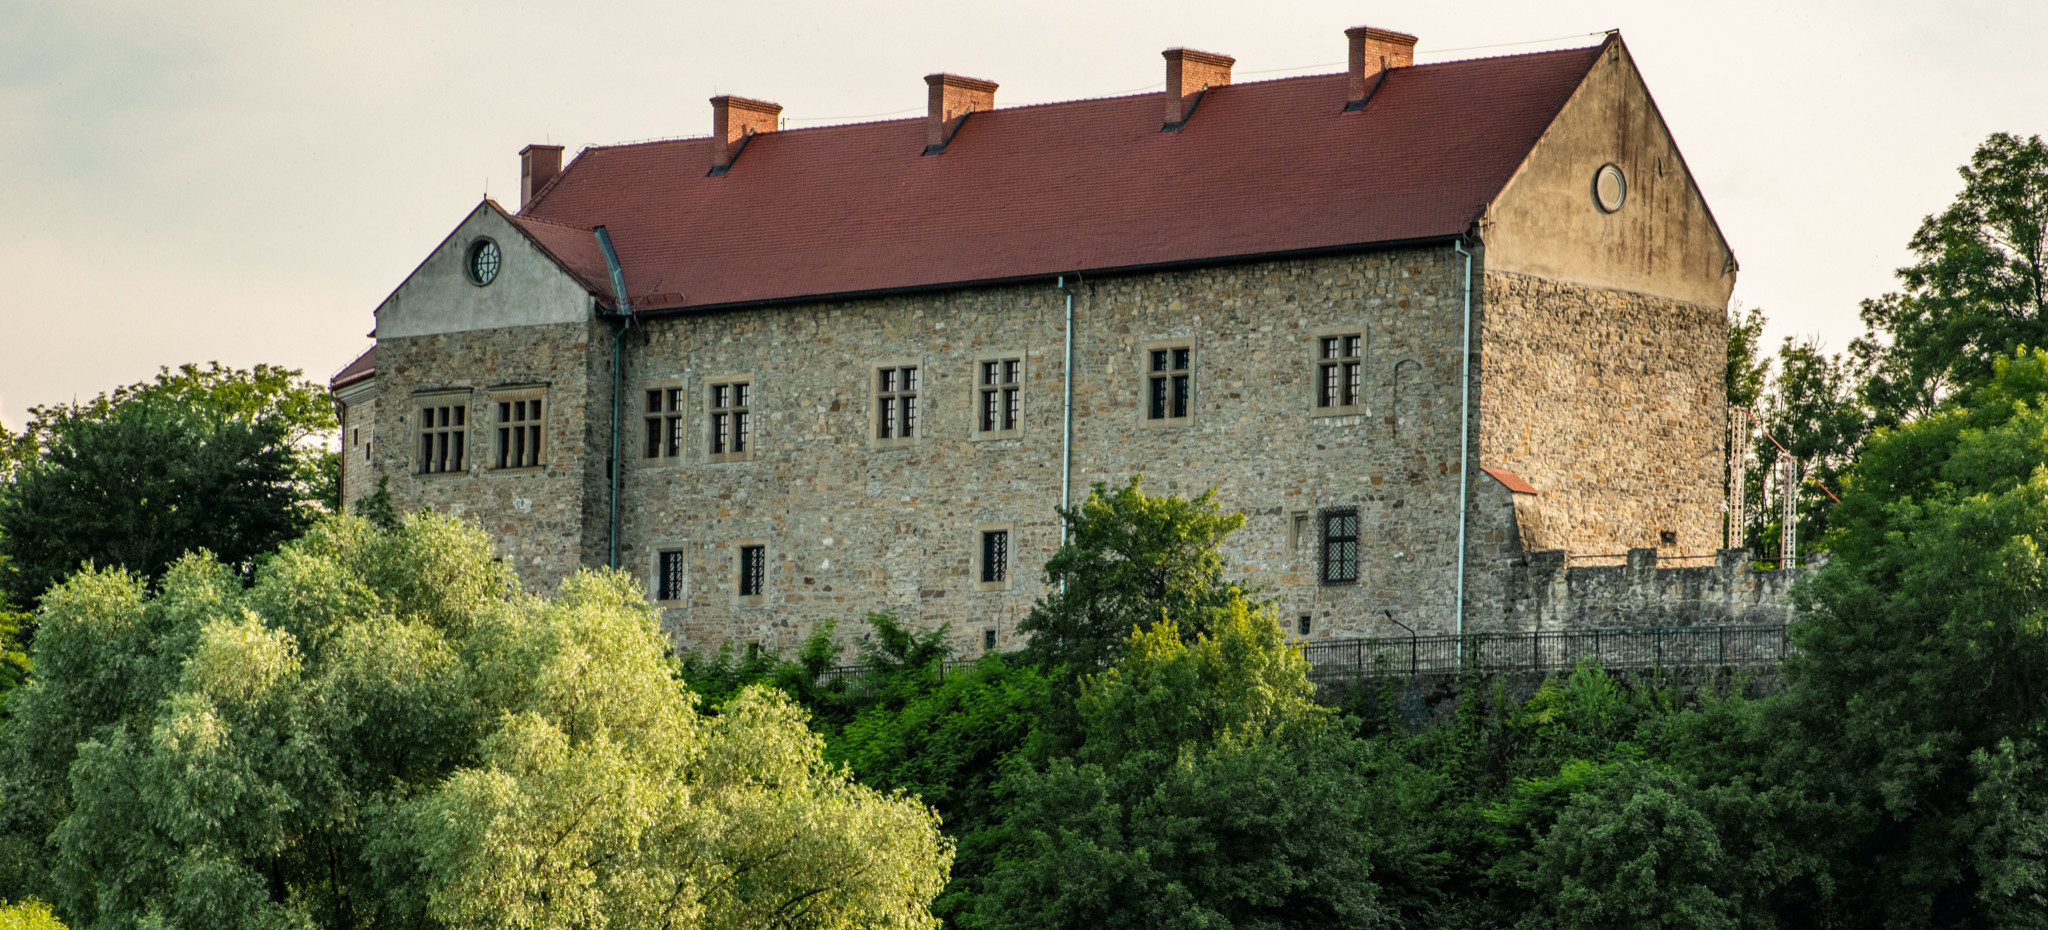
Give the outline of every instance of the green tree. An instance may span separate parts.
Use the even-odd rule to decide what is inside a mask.
[[[1946,211],[1927,217],[1909,242],[1917,261],[1897,272],[1904,289],[1862,303],[1867,335],[1851,348],[1867,372],[1866,398],[1879,426],[1893,426],[1933,411],[1940,402],[1991,380],[1994,361],[2024,347],[2048,346],[2048,237],[2048,148],[2040,138],[1997,133],[1988,137],[1960,170],[1964,188]]]
[[[1031,635],[1025,653],[1043,667],[1065,666],[1072,675],[1093,674],[1113,660],[1132,629],[1147,629],[1168,615],[1190,636],[1208,629],[1211,617],[1229,601],[1231,587],[1224,582],[1225,561],[1220,550],[1224,538],[1244,525],[1243,515],[1220,513],[1212,489],[1193,499],[1145,494],[1141,476],[1134,476],[1126,486],[1113,490],[1099,482],[1080,506],[1060,512],[1066,529],[1065,543],[1045,565],[1048,593],[1039,599],[1017,629]]]
[[[924,805],[857,785],[825,759],[799,708],[766,689],[742,689],[715,718],[699,714],[636,581],[611,571],[575,575],[552,600],[523,595],[482,531],[440,516],[411,515],[389,532],[358,518],[332,517],[264,563],[246,590],[228,568],[195,556],[176,562],[152,595],[133,574],[101,569],[70,578],[45,596],[35,672],[0,735],[0,894],[39,893],[76,921],[98,927],[931,926],[926,904],[942,887],[951,852]]]
[[[1761,308],[1749,308],[1746,312],[1738,306],[1729,311],[1725,386],[1727,405],[1750,410],[1763,395],[1769,373],[1769,358],[1764,354],[1761,341],[1766,319]]]
[[[0,899],[0,930],[65,930],[64,925],[55,917],[54,912],[45,904],[32,898],[27,900],[10,904]]]
[[[1042,768],[1021,764],[1005,778],[1007,849],[963,926],[992,928],[1247,927],[1359,927],[1381,925],[1389,916],[1369,875],[1373,856],[1364,745],[1335,726],[1332,712],[1313,703],[1304,660],[1287,642],[1271,611],[1255,611],[1239,596],[1214,613],[1210,632],[1185,643],[1170,618],[1132,635],[1115,666],[1085,682],[1079,701],[1085,739],[1075,759],[1056,759]]]
[[[125,567],[154,580],[181,553],[202,547],[235,564],[244,563],[298,533],[336,498],[337,459],[327,447],[336,419],[325,392],[293,371],[266,366],[240,371],[215,364],[161,371],[155,380],[119,388],[84,403],[33,408],[31,423],[7,442],[10,465],[0,472],[0,588],[17,608],[26,608],[49,586],[86,563]]]
[[[1755,411],[1762,428],[1777,442],[1757,436],[1751,448],[1754,455],[1749,472],[1751,511],[1746,540],[1752,552],[1771,555],[1778,551],[1781,514],[1777,505],[1763,506],[1780,494],[1772,471],[1781,455],[1788,454],[1801,466],[1801,481],[1797,489],[1798,538],[1802,554],[1823,547],[1834,500],[1827,489],[1837,488],[1845,470],[1854,462],[1868,436],[1871,418],[1859,399],[1859,388],[1853,362],[1841,355],[1828,355],[1816,340],[1787,338],[1780,346],[1768,383]]]
[[[1994,913],[2024,911],[2048,892],[2042,830],[2048,830],[2048,782],[2037,762],[2048,722],[2048,471],[2048,352],[2035,350],[1996,362],[1990,380],[1951,404],[1875,436],[1847,476],[1828,542],[1835,556],[1805,591],[1814,611],[1793,630],[1800,650],[1785,664],[1792,686],[1764,718],[1757,770],[1772,784],[1836,807],[1829,879],[1861,913],[1860,926],[1970,926]]]

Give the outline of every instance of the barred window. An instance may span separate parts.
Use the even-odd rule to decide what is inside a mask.
[[[1362,404],[1362,336],[1357,333],[1319,337],[1317,343],[1317,390],[1316,407],[1323,412],[1343,412]]]
[[[709,450],[711,461],[715,462],[744,460],[751,457],[753,446],[750,411],[751,385],[747,380],[710,384],[708,393],[709,409]]]
[[[1359,517],[1356,508],[1339,508],[1324,511],[1321,516],[1322,534],[1321,583],[1326,584],[1354,584],[1359,578]]]
[[[919,369],[915,366],[897,366],[878,369],[876,377],[876,408],[877,414],[875,438],[882,440],[908,440],[916,437],[919,382]]]
[[[1147,398],[1147,419],[1154,421],[1186,420],[1189,416],[1191,404],[1191,372],[1192,346],[1171,346],[1148,351]]]
[[[981,571],[980,580],[984,583],[1000,583],[1007,580],[1007,566],[1009,554],[1009,530],[991,530],[982,532]]]
[[[452,398],[444,397],[425,400],[419,408],[419,454],[415,466],[419,474],[458,473],[464,471],[467,401],[466,397]]]
[[[1023,362],[1020,358],[981,361],[978,366],[977,389],[977,432],[984,434],[1014,432],[1019,428],[1021,408],[1020,397]]]
[[[766,569],[765,546],[759,545],[741,546],[739,558],[739,594],[744,597],[762,596],[765,592]]]
[[[994,651],[997,644],[997,631],[992,628],[984,629],[983,642],[983,649],[985,653]]]
[[[497,421],[495,458],[493,467],[497,469],[512,469],[537,467],[542,464],[543,402],[539,394],[527,394],[508,399],[502,395],[496,398]]]
[[[684,394],[683,388],[669,387],[644,391],[644,435],[643,458],[648,460],[675,459],[680,456],[683,439],[682,413]]]
[[[682,599],[684,589],[685,553],[678,551],[660,551],[657,556],[657,576],[656,581],[657,601],[673,601]]]

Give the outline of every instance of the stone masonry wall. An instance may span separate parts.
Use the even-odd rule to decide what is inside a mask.
[[[609,367],[608,343],[601,324],[525,326],[379,340],[375,425],[378,442],[372,452],[378,473],[389,475],[393,504],[401,513],[424,507],[476,519],[490,532],[529,590],[547,591],[589,559],[587,496],[603,497],[604,449],[589,449],[593,402],[608,423],[609,381],[594,398],[589,378],[593,342],[606,346],[601,362]],[[418,394],[454,390],[468,407],[466,467],[461,473],[416,475]],[[500,471],[491,468],[497,416],[493,398],[507,388],[543,385],[544,438],[541,467]]]
[[[1797,618],[1789,593],[1803,569],[1754,570],[1747,549],[1720,549],[1713,562],[1660,566],[1657,548],[1630,549],[1621,565],[1570,565],[1567,553],[1561,550],[1532,551],[1513,565],[1508,582],[1506,629],[1518,630],[1783,624]]]
[[[1479,389],[1479,443],[1483,464],[1513,470],[1541,492],[1521,521],[1525,545],[1531,549],[1564,549],[1576,554],[1619,554],[1636,547],[1656,547],[1664,557],[1711,557],[1719,546],[1726,327],[1724,309],[1628,292],[1597,289],[1532,276],[1491,272],[1483,274],[1484,316]],[[1661,543],[1663,531],[1676,533],[1676,544]]]
[[[682,596],[663,607],[671,632],[686,646],[748,640],[787,651],[818,622],[837,617],[842,640],[859,634],[865,611],[888,608],[921,629],[951,623],[955,645],[974,655],[990,631],[1002,650],[1022,645],[1014,627],[1042,591],[1040,567],[1059,544],[1062,341],[1066,294],[1047,283],[649,319],[628,339],[627,383],[632,394],[667,384],[684,388],[690,440],[679,461],[638,461],[624,471],[624,564],[652,581],[661,551],[682,552],[687,567]],[[1275,598],[1291,631],[1304,613],[1313,616],[1313,638],[1370,635],[1386,629],[1386,610],[1416,627],[1449,628],[1453,587],[1462,265],[1447,246],[1094,279],[1075,286],[1074,501],[1095,482],[1118,484],[1143,472],[1149,492],[1191,495],[1216,486],[1221,507],[1248,516],[1228,552],[1234,568]],[[1365,337],[1365,398],[1355,414],[1314,416],[1314,338],[1328,331]],[[727,376],[751,376],[757,450],[751,462],[708,462],[704,435],[709,384]],[[997,357],[1024,358],[1023,424],[1015,437],[977,440],[972,433],[976,362]],[[1160,426],[1143,418],[1144,353],[1162,343],[1194,348],[1194,414],[1185,425]],[[873,372],[882,365],[920,367],[920,437],[901,446],[874,441]],[[1337,587],[1317,584],[1317,511],[1341,505],[1360,509],[1361,582]],[[1012,528],[1011,577],[1004,585],[983,585],[976,574],[978,529]],[[733,574],[739,545],[765,544],[770,577],[763,598],[742,600]]]
[[[354,502],[375,493],[381,473],[372,457],[377,445],[376,422],[376,403],[373,394],[369,394],[345,406],[345,419],[340,451],[342,475],[340,491],[345,512]]]

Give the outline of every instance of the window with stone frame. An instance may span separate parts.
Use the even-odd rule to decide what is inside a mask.
[[[680,385],[645,389],[643,400],[643,459],[653,461],[673,461],[680,458],[684,441],[684,423],[683,414],[685,391]]]
[[[430,395],[415,398],[415,408],[418,412],[416,473],[425,475],[459,473],[466,470],[466,424],[469,395],[465,393]]]
[[[1363,333],[1354,332],[1320,335],[1315,340],[1315,412],[1319,415],[1342,415],[1362,412],[1364,404],[1363,385]]]
[[[981,559],[980,582],[987,584],[999,584],[1008,580],[1010,536],[1008,529],[984,530],[981,534]]]
[[[1176,344],[1149,347],[1145,354],[1145,422],[1157,424],[1188,423],[1193,408],[1192,383],[1193,344]]]
[[[531,388],[522,390],[493,392],[491,399],[495,411],[494,446],[492,469],[499,470],[537,468],[543,464],[544,408],[545,388]]]
[[[664,602],[680,601],[684,596],[686,572],[685,552],[676,550],[664,550],[657,553],[655,582],[656,600]]]
[[[738,586],[738,595],[743,598],[757,598],[765,596],[766,572],[766,545],[752,544],[739,546],[736,569]]]
[[[1024,366],[1022,357],[982,359],[976,365],[976,406],[975,433],[981,437],[990,438],[1018,434],[1021,426],[1021,391]]]
[[[708,426],[707,448],[709,460],[715,463],[747,460],[752,458],[754,449],[753,423],[750,406],[752,398],[751,381],[744,379],[730,379],[707,384]]]
[[[917,437],[920,370],[917,365],[893,365],[876,369],[874,409],[876,413],[874,437],[877,441],[887,443],[909,442]]]
[[[1358,509],[1354,507],[1324,509],[1320,516],[1321,527],[1320,582],[1325,585],[1355,584],[1359,578],[1360,546],[1360,522]]]

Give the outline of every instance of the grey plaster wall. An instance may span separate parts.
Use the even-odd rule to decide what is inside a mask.
[[[1735,281],[1735,262],[1626,48],[1617,42],[1593,69],[1489,209],[1482,223],[1489,268],[1708,305],[1725,306]],[[1596,206],[1592,188],[1595,172],[1610,162],[1623,169],[1629,191],[1621,209],[1609,214]]]
[[[591,300],[585,289],[525,237],[488,200],[478,206],[376,310],[376,332],[380,340],[508,327],[580,322],[592,318]],[[474,285],[465,272],[469,246],[481,238],[488,238],[500,246],[501,262],[497,278],[487,286]]]

